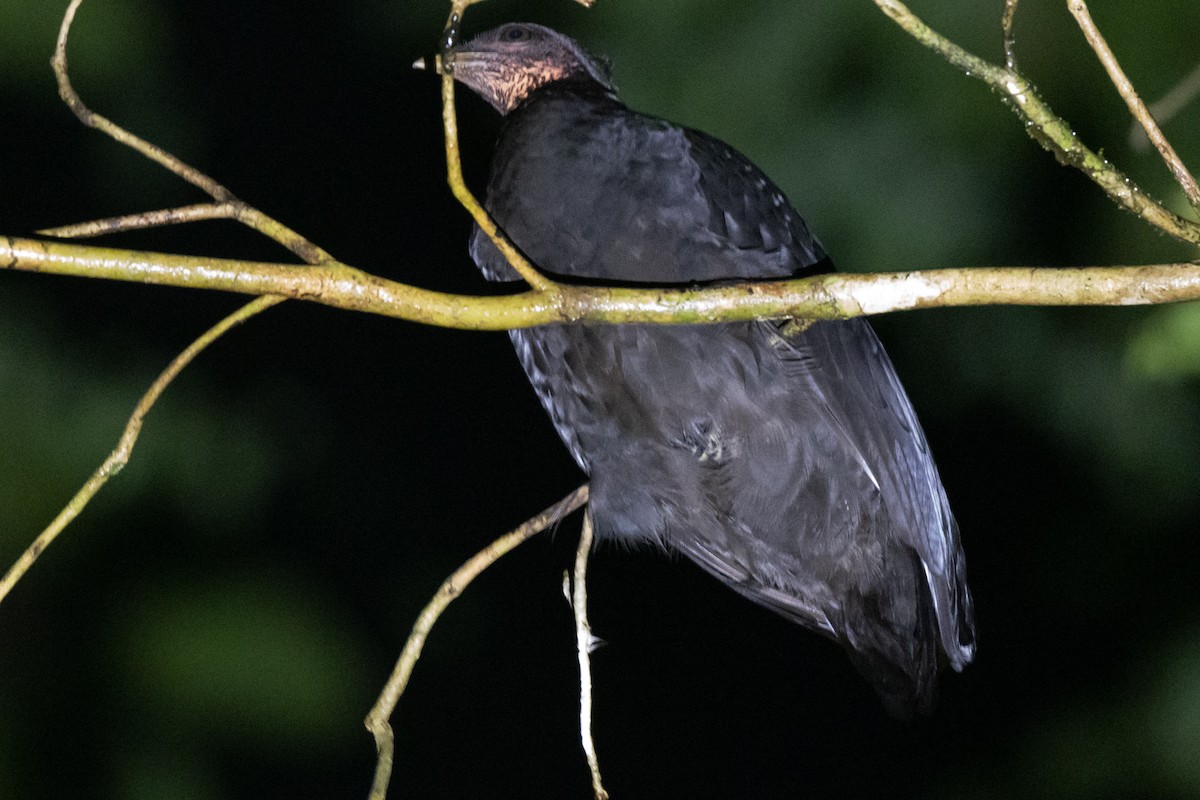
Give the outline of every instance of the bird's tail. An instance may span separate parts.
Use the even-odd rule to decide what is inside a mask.
[[[933,601],[923,575],[918,574],[918,595],[913,615],[908,616],[907,623],[892,619],[879,608],[878,599],[867,596],[855,597],[858,608],[846,608],[846,626],[841,633],[851,661],[860,673],[873,685],[890,714],[901,719],[911,718],[915,713],[930,714],[937,699],[938,671],[948,664],[940,643],[939,625]],[[914,557],[914,570],[921,571],[920,562]]]

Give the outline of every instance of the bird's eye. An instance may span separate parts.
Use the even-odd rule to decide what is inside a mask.
[[[507,30],[504,35],[504,39],[511,42],[522,41],[528,38],[529,35],[527,29],[518,27],[514,27]]]

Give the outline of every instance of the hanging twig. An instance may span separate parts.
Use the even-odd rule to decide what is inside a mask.
[[[593,526],[590,508],[585,512],[572,575],[564,575],[564,588],[572,608],[575,622],[577,653],[580,676],[580,732],[581,742],[590,771],[595,800],[608,800],[609,796],[603,785],[592,730],[592,689],[590,655],[600,641],[592,633],[587,614],[586,578],[588,561],[593,542]]]

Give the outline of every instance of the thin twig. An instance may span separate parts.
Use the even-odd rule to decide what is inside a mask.
[[[310,263],[333,262],[333,257],[292,230],[239,200],[226,188],[161,148],[136,136],[110,120],[90,110],[75,90],[69,77],[67,49],[71,27],[82,0],[72,0],[64,14],[51,63],[62,99],[82,123],[101,132],[161,165],[169,171],[211,195],[218,202],[93,221],[49,230],[47,235],[88,236],[204,218],[226,217],[238,220],[279,243]],[[170,363],[139,400],[114,450],[83,486],[0,579],[0,603],[42,553],[81,512],[100,489],[127,464],[147,414],[173,379],[207,347],[232,327],[288,299],[283,295],[259,297],[223,319],[194,341]],[[0,237],[0,241],[12,244],[14,240]]]
[[[375,738],[378,754],[378,760],[369,800],[384,800],[392,772],[394,761],[394,736],[389,721],[401,696],[404,692],[430,631],[446,608],[477,576],[505,554],[523,542],[559,521],[585,504],[588,499],[588,488],[585,484],[549,508],[498,539],[467,561],[446,580],[418,617],[389,679],[365,720],[365,725]]]
[[[99,219],[38,230],[38,234],[58,238],[80,238],[101,236],[113,233],[208,220],[225,219],[236,219],[238,212],[237,204],[229,202],[204,203]]]
[[[42,553],[80,512],[100,489],[127,464],[136,443],[146,416],[168,385],[209,345],[231,328],[269,307],[284,301],[284,297],[259,297],[225,318],[194,341],[172,361],[153,383],[137,404],[114,450],[46,529],[41,532],[0,581],[0,602],[4,599]]]
[[[451,0],[451,8],[450,21],[447,26],[456,25],[463,15],[466,9],[472,6],[485,1],[486,0]],[[594,5],[595,0],[574,0],[579,4],[589,8]]]
[[[59,238],[83,238],[199,221],[224,219],[237,221],[277,242],[310,264],[321,264],[335,270],[339,264],[331,255],[291,229],[241,201],[235,200],[215,203],[204,203],[99,219],[39,230],[39,234]]]
[[[446,73],[442,75],[443,116],[445,145],[448,171],[448,182],[454,196],[472,217],[480,228],[492,241],[513,268],[533,289],[550,294],[556,290],[556,284],[538,271],[513,245],[498,227],[467,187],[463,176],[458,142],[454,79],[451,74]]]
[[[1076,20],[1089,44],[1106,70],[1113,84],[1136,120],[1140,123],[1150,141],[1154,144],[1177,183],[1184,192],[1193,209],[1200,213],[1200,187],[1163,133],[1152,115],[1124,72],[1111,49],[1092,18],[1085,0],[1068,0],[1068,8]]]
[[[231,201],[236,199],[230,191],[216,181],[183,162],[165,150],[135,135],[103,116],[94,112],[87,107],[74,89],[68,76],[67,41],[75,15],[83,0],[71,0],[62,20],[53,57],[51,62],[58,84],[60,97],[84,125],[99,130],[119,142],[131,148],[197,187],[219,201]]]
[[[463,15],[467,8],[485,0],[452,0],[450,13],[443,32],[442,43],[442,54],[438,56],[434,66],[441,74],[442,111],[448,183],[454,196],[498,249],[510,265],[532,289],[553,295],[557,285],[537,270],[516,248],[466,186],[462,171],[459,145],[453,73],[448,56],[449,49],[457,45]]]
[[[590,508],[585,513],[575,559],[573,575],[570,582],[571,588],[570,599],[575,621],[577,652],[580,675],[580,737],[591,775],[593,789],[596,800],[608,800],[609,794],[603,787],[592,730],[592,687],[590,661],[590,654],[597,642],[591,630],[587,615],[586,577],[588,560],[593,540],[593,528]]]
[[[61,23],[51,64],[58,85],[60,97],[80,121],[86,126],[100,131],[116,141],[127,146],[210,195],[224,210],[224,215],[237,220],[279,243],[310,264],[335,262],[331,255],[291,229],[243,202],[224,186],[159,146],[141,138],[88,107],[73,87],[69,76],[67,50],[69,35],[76,13],[83,0],[71,0]],[[107,232],[144,227],[135,221],[139,215],[130,215],[119,219],[128,221],[129,228],[110,222]],[[105,221],[89,223],[95,225]]]
[[[879,8],[917,41],[936,52],[967,75],[983,81],[1010,100],[1014,111],[1026,122],[1025,131],[1061,161],[1082,171],[1106,192],[1113,201],[1160,230],[1182,241],[1195,245],[1200,244],[1200,225],[1171,212],[1140,189],[1129,178],[1082,142],[1068,123],[1060,117],[1039,97],[1031,84],[1020,73],[981,59],[933,30],[898,0],[873,0]]]
[[[1190,73],[1178,82],[1162,97],[1148,106],[1152,117],[1164,126],[1200,94],[1200,63]],[[1136,118],[1131,124],[1129,139],[1130,146],[1137,151],[1143,151],[1149,144],[1149,140]]]
[[[1019,0],[1005,0],[1005,5],[1002,17],[1003,44],[1005,56],[1005,64],[1007,69],[1015,72],[1017,68],[1017,62],[1015,52],[1015,37],[1013,32],[1015,17]]]

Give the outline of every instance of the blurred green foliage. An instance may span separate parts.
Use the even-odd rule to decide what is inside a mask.
[[[238,330],[190,369],[151,416],[133,461],[0,608],[0,797],[226,798],[364,795],[373,747],[358,725],[418,609],[444,575],[485,541],[550,502],[578,481],[500,340],[290,307]],[[713,591],[685,606],[730,602],[726,629],[637,604],[648,584],[604,580],[652,557],[628,555],[596,573],[595,603],[614,653],[599,655],[598,704],[622,722],[597,741],[621,796],[795,796],[881,796],[1200,797],[1200,595],[1190,558],[1200,526],[1200,311],[1193,305],[1144,309],[973,309],[892,316],[877,322],[928,430],[964,531],[982,626],[979,664],[948,682],[944,708],[918,731],[885,728],[870,697],[836,669],[813,673],[809,638]],[[904,36],[869,0],[602,2],[591,12],[565,1],[493,2],[471,10],[470,30],[515,17],[551,23],[613,59],[617,82],[630,105],[715,133],[746,152],[785,189],[844,270],[869,271],[949,266],[1126,264],[1195,258],[1195,253],[1148,230],[1034,145],[1001,100]],[[92,106],[174,151],[353,264],[428,286],[483,290],[465,256],[466,225],[444,194],[435,85],[406,66],[433,46],[446,9],[438,3],[88,0],[70,50],[75,81]],[[180,346],[233,306],[229,298],[0,273],[0,555],[10,562],[108,453],[139,393]],[[401,709],[399,796],[585,796],[572,725],[569,622],[538,628],[543,601],[551,608],[569,534],[538,552],[514,555],[435,637]],[[57,101],[48,63],[63,2],[4,0],[0,15],[0,233],[27,234],[39,226],[197,200],[186,186],[75,123]],[[1058,0],[1023,0],[1016,29],[1022,69],[1086,140],[1177,210],[1183,201],[1153,152],[1129,148],[1127,113]],[[1134,82],[1153,100],[1194,68],[1200,21],[1195,0],[1094,4],[1093,12]],[[999,0],[911,3],[933,26],[986,58],[1000,59]],[[121,237],[116,245],[273,258],[277,251],[223,224]],[[478,102],[461,101],[468,177],[480,186],[497,121]],[[623,657],[672,672],[654,687],[663,721],[607,665]],[[702,643],[675,662],[654,647],[673,638],[622,626],[624,601],[641,627],[676,625]],[[1183,158],[1200,164],[1200,102],[1165,124]],[[762,698],[785,690],[835,700],[803,711]],[[648,746],[663,763],[632,775],[620,768]],[[704,734],[714,723],[753,713],[759,725]],[[658,772],[677,781],[655,791]]]
[[[1130,337],[1127,353],[1127,365],[1133,371],[1149,378],[1170,381],[1186,380],[1200,375],[1200,309],[1194,303],[1162,308],[1147,316],[1138,330]]]

